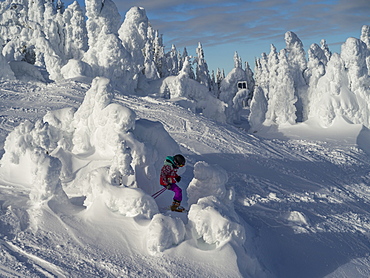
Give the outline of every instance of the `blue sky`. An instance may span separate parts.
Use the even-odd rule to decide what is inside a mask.
[[[294,31],[302,41],[306,52],[312,43],[320,44],[321,39],[325,39],[331,51],[339,53],[341,44],[349,37],[360,37],[362,25],[370,25],[370,0],[332,0],[328,1],[312,0],[241,0],[235,1],[213,0],[113,0],[123,17],[132,6],[140,6],[145,8],[148,17],[153,27],[163,34],[164,43],[168,52],[173,44],[182,52],[185,46],[189,53],[194,55],[198,42],[202,43],[205,55],[210,71],[218,68],[224,68],[226,75],[233,67],[233,57],[236,50],[242,60],[249,62],[253,71],[255,58],[260,57],[262,52],[270,53],[270,44],[274,44],[278,51],[285,47],[284,34],[288,31]]]

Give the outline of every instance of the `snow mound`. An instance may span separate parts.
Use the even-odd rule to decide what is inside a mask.
[[[0,80],[11,80],[15,79],[14,73],[12,71],[6,59],[3,55],[2,53],[3,49],[3,41],[0,37]]]
[[[171,246],[176,245],[180,243],[184,240],[185,236],[185,226],[183,222],[180,218],[174,218],[160,214],[155,214],[148,228],[147,241],[147,246],[148,252],[152,255],[162,252],[166,249],[170,248]]]
[[[242,245],[246,239],[245,230],[243,226],[236,222],[236,220],[230,212],[230,207],[226,205],[217,198],[213,196],[209,196],[199,200],[197,204],[192,205],[189,212],[189,222],[193,235],[197,239],[202,239],[206,244],[213,245],[217,248],[221,247],[231,241],[235,241],[238,245]]]
[[[215,196],[222,199],[226,196],[226,190],[225,185],[228,180],[227,172],[223,169],[217,165],[211,165],[203,161],[198,161],[194,166],[194,177],[187,188],[188,202],[189,205],[196,204],[199,199],[204,197],[211,196]]]
[[[63,75],[64,79],[69,79],[87,76],[87,77],[92,76],[92,70],[90,65],[80,60],[72,59],[70,59],[67,64],[62,67],[61,70],[61,74]]]
[[[108,175],[108,169],[100,168],[91,172],[90,172],[82,182],[82,191],[86,197],[84,204],[88,209],[90,209],[97,204],[103,203],[107,208],[114,212],[116,212],[126,217],[130,217],[143,216],[149,219],[155,214],[158,213],[158,208],[153,198],[146,194],[140,188],[133,188],[113,186],[111,184],[107,179]]]
[[[17,127],[7,136],[4,147],[5,152],[0,162],[1,164],[0,172],[4,179],[10,181],[18,183],[30,190],[29,193],[31,204],[39,204],[54,197],[59,198],[64,200],[66,196],[62,188],[59,177],[61,169],[61,164],[59,160],[49,155],[49,151],[53,146],[52,141],[48,127],[48,124],[39,120],[34,125],[31,121],[26,120]]]
[[[245,231],[243,226],[238,223],[239,221],[237,214],[235,212],[233,204],[234,199],[233,194],[233,190],[227,190],[225,186],[228,180],[227,172],[218,165],[211,165],[203,161],[199,161],[194,166],[194,178],[190,183],[187,190],[188,198],[188,204],[191,205],[188,216],[189,220],[189,226],[195,239],[201,239],[206,243],[216,247],[221,247],[232,240],[242,244],[245,240]]]
[[[190,78],[188,72],[189,62],[187,59],[183,66],[183,68],[177,76],[170,76],[164,79],[159,89],[159,96],[170,99],[182,99],[181,105],[191,109],[194,112],[203,113],[203,115],[216,121],[222,123],[226,122],[225,113],[225,103],[214,97],[210,92],[207,87]]]
[[[44,78],[38,69],[34,66],[26,62],[22,61],[11,61],[9,64],[11,69],[14,73],[15,76],[18,80],[27,81],[25,82],[34,80],[44,82],[46,82]]]

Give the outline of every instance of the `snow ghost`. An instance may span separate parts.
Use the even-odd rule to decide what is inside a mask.
[[[194,166],[194,177],[187,188],[188,200],[189,205],[197,203],[198,199],[204,197],[213,195],[221,199],[225,198],[226,192],[225,185],[228,179],[226,171],[217,165],[210,165],[203,161],[199,161]]]

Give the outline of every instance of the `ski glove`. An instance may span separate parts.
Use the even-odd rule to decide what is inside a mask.
[[[171,189],[172,185],[173,184],[169,184],[165,186],[168,190]]]
[[[181,180],[181,176],[178,176],[174,179],[178,182],[182,181]]]

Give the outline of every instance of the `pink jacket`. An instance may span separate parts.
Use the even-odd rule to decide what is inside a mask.
[[[170,165],[166,164],[162,167],[160,175],[160,184],[164,186],[165,186],[169,184],[176,183],[176,179],[174,178],[178,177],[177,171],[178,170],[173,167]]]

